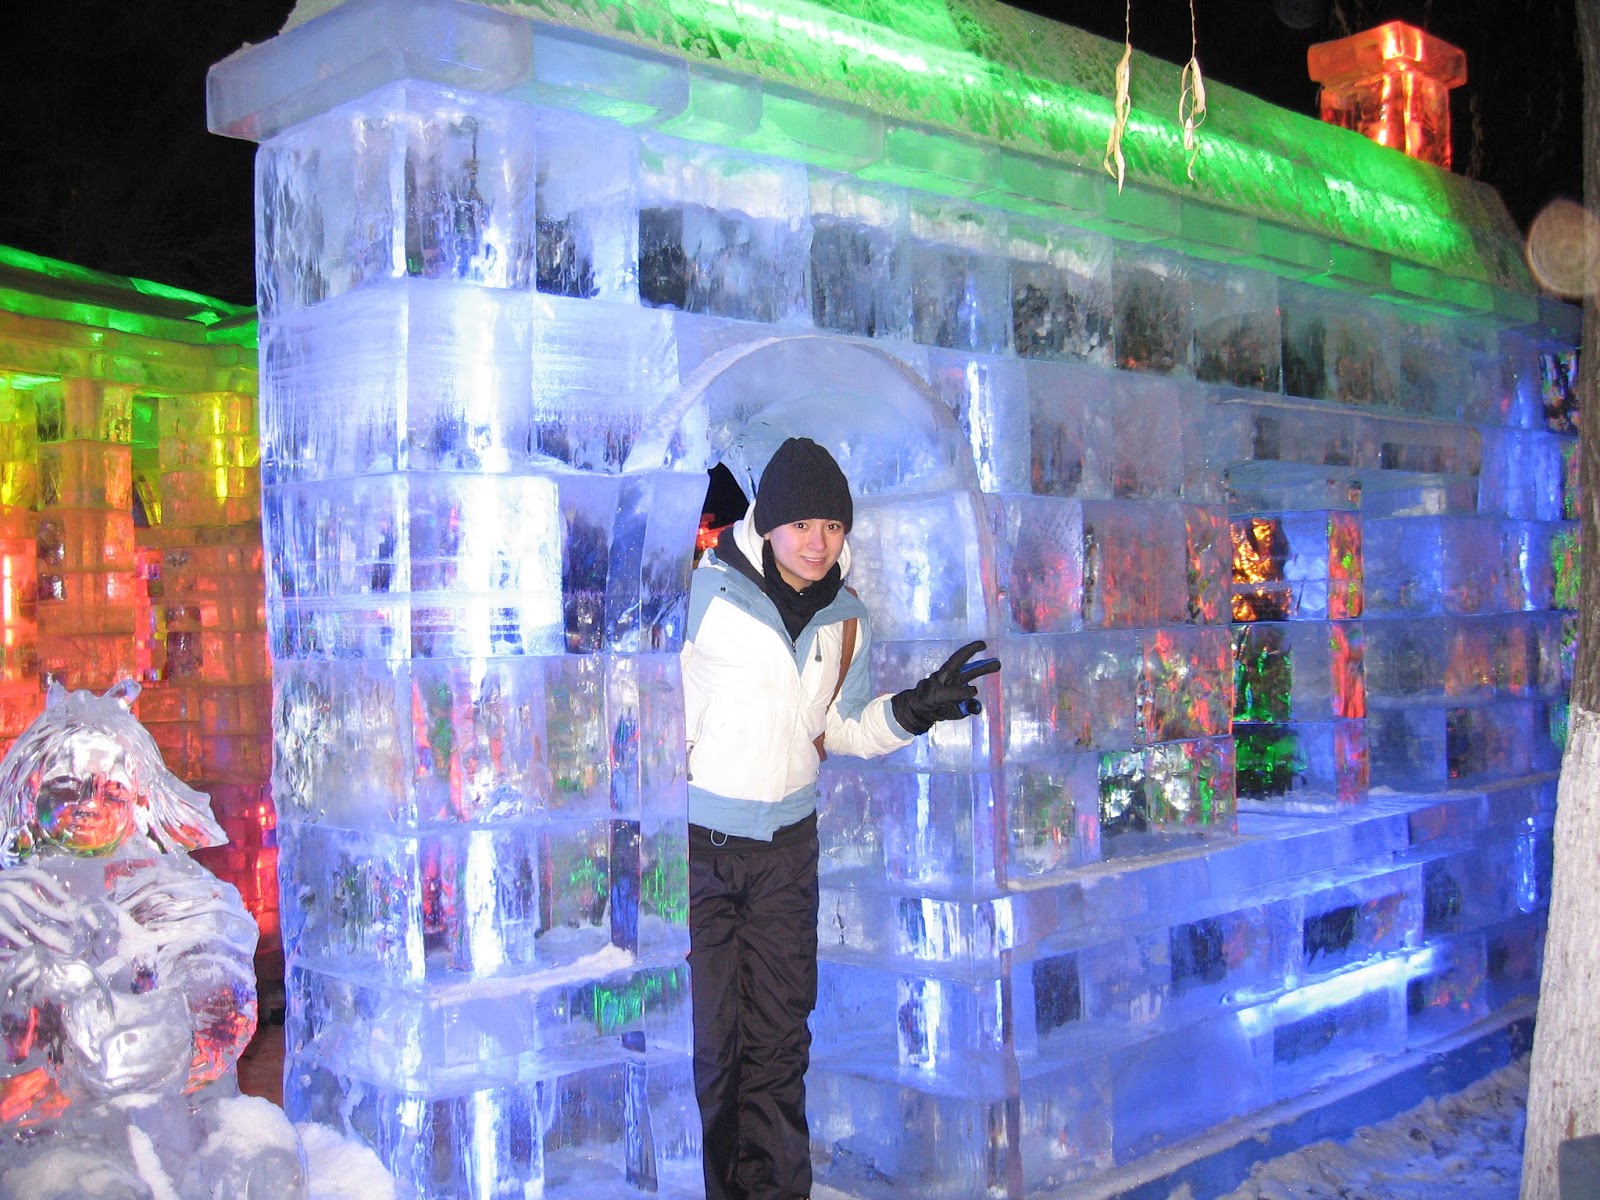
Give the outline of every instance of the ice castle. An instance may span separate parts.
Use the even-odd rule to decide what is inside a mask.
[[[927,5],[783,0],[303,1],[282,35],[212,68],[211,128],[257,142],[261,497],[283,931],[290,999],[285,1105],[366,1141],[417,1197],[699,1195],[698,1127],[689,1068],[683,743],[676,651],[708,466],[748,481],[791,432],[830,444],[859,490],[854,581],[880,625],[871,663],[883,687],[902,686],[968,638],[986,637],[1007,664],[985,713],[878,765],[833,759],[824,775],[823,980],[809,1093],[818,1179],[849,1196],[949,1198],[1108,1194],[1195,1138],[1528,1015],[1536,988],[1575,602],[1575,312],[1537,296],[1504,208],[1490,190],[1337,129],[1216,86],[1193,173],[1176,124],[1177,68],[1139,57],[1125,188],[1100,173],[1118,45],[982,0]]]

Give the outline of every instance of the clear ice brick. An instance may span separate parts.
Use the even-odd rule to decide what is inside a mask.
[[[305,122],[265,144],[257,156],[258,236],[258,305],[266,318],[278,316],[377,282],[408,277],[471,282],[485,287],[526,290],[533,286],[536,240],[533,198],[535,127],[533,110],[526,105],[408,82],[388,85],[351,104]]]
[[[1201,381],[1273,393],[1279,392],[1281,377],[1281,332],[1277,301],[1277,279],[1273,275],[1214,264],[1195,263],[1191,268],[1190,283],[1194,309],[1194,341],[1193,354],[1195,377]]]
[[[809,183],[812,236],[809,255],[812,318],[817,327],[855,336],[873,338],[904,338],[910,333],[910,291],[907,280],[896,269],[896,245],[904,235],[907,218],[907,199],[902,190],[859,182],[848,177],[814,172]]]
[[[543,294],[627,302],[637,296],[637,219],[635,213],[636,135],[612,124],[571,113],[541,110],[538,114],[535,203],[537,228],[536,289]]]
[[[466,285],[408,280],[362,290],[316,311],[261,322],[262,406],[261,455],[263,483],[322,480],[405,469],[430,469],[502,472],[527,466],[532,314],[527,294]],[[346,414],[341,422],[324,419],[330,410]]]
[[[913,339],[924,345],[989,354],[1002,354],[1009,348],[1012,322],[1008,270],[998,250],[1004,235],[1005,218],[996,211],[938,204],[930,200],[912,198],[907,237],[898,247],[896,269],[909,288]]]
[[[875,617],[874,636],[886,641],[900,639],[967,639],[984,637],[987,631],[983,552],[984,539],[978,536],[978,521],[987,517],[975,509],[981,498],[960,493],[862,500],[856,506],[850,542],[854,565],[851,582]]]
[[[640,302],[646,306],[763,322],[804,320],[810,309],[805,289],[809,234],[806,181],[801,168],[659,141],[648,141],[641,149],[638,222],[638,285]]]
[[[1003,358],[931,350],[928,355],[929,381],[934,390],[955,414],[976,463],[978,488],[988,494],[1025,494],[1032,491],[1032,463],[1029,449],[1032,431],[1027,378],[1022,364]]]
[[[1079,500],[1053,496],[1011,495],[991,498],[990,509],[995,535],[999,585],[1010,627],[1019,633],[1067,633],[1081,628],[1083,591],[1083,507]]]
[[[1079,362],[1104,367],[1112,364],[1111,241],[1102,235],[1055,227],[1036,226],[1015,217],[1009,222],[1007,243],[1011,260],[1011,299],[1012,341],[1018,356]]]
[[[597,472],[620,472],[646,418],[663,405],[679,384],[677,350],[670,316],[629,305],[576,301],[560,297],[540,297],[534,304],[532,347],[532,447],[535,454],[568,467]]]
[[[1194,303],[1188,259],[1157,248],[1129,243],[1117,243],[1112,266],[1114,317],[1114,356],[1116,365],[1126,370],[1184,377],[1192,376]]]

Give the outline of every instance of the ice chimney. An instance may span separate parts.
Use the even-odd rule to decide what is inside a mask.
[[[1410,156],[1448,169],[1451,164],[1451,136],[1449,91],[1467,80],[1465,52],[1402,21],[1392,21],[1341,39],[1312,45],[1307,52],[1310,78],[1321,85],[1320,119],[1359,132],[1382,145],[1393,147]]]

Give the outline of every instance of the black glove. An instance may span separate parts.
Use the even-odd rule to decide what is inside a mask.
[[[982,709],[973,680],[1002,669],[998,659],[985,659],[968,665],[967,660],[986,647],[984,641],[974,641],[961,648],[939,668],[912,688],[893,695],[890,703],[896,720],[910,734],[919,735],[928,731],[937,721],[954,720],[980,714]]]

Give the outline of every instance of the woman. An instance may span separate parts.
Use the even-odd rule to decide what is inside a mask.
[[[848,481],[829,452],[808,438],[790,438],[780,446],[765,469],[750,514],[727,529],[694,573],[682,660],[688,742],[690,917],[695,1083],[702,1116],[707,1200],[805,1200],[812,1186],[804,1086],[811,1042],[807,1019],[815,1004],[818,896],[817,773],[825,751],[873,758],[905,745],[937,723],[980,713],[973,680],[1000,668],[995,660],[966,664],[984,643],[971,642],[914,689],[873,696],[866,663],[871,636],[868,610],[842,582],[851,564],[846,538],[854,514]]]

